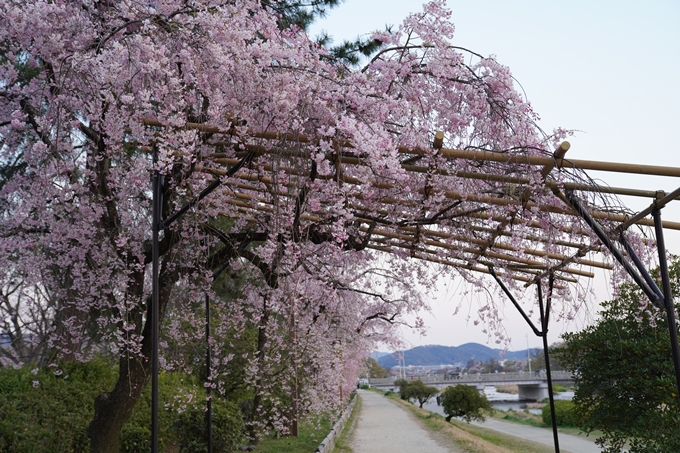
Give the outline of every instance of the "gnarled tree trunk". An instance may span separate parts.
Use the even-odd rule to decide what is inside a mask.
[[[114,388],[111,392],[104,392],[95,399],[95,415],[88,428],[88,435],[90,439],[90,453],[119,453],[119,438],[123,426],[130,417],[135,406],[151,377],[151,297],[146,300],[147,317],[144,323],[141,356],[130,356],[122,354],[119,361],[119,372],[118,379]],[[160,272],[159,313],[159,322],[161,326],[170,296],[172,287],[178,278],[177,272],[167,272],[166,262],[163,261]],[[135,286],[141,291],[143,279],[143,275],[137,279]]]

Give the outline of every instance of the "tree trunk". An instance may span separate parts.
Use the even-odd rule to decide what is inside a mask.
[[[125,353],[121,355],[119,362],[119,377],[113,391],[100,394],[95,401],[95,415],[88,428],[88,435],[90,439],[90,453],[118,453],[120,432],[124,424],[130,417],[135,406],[151,377],[151,302],[150,296],[146,303],[147,314],[143,332],[141,355],[129,356]],[[178,277],[177,272],[167,272],[167,262],[163,261],[160,269],[159,314],[159,323],[161,326],[172,289]],[[135,280],[135,288],[141,291],[143,279],[143,275]]]
[[[148,360],[142,362],[139,358],[129,359],[122,356],[119,363],[120,368],[118,380],[112,392],[101,393],[95,400],[95,415],[87,430],[90,438],[90,453],[119,453],[119,438],[122,427],[131,415],[135,405],[139,399],[143,390],[150,379],[150,364]]]
[[[60,288],[64,293],[62,302],[54,305],[59,307],[55,312],[54,325],[54,338],[56,339],[55,350],[60,360],[71,363],[76,362],[82,348],[82,338],[81,333],[73,331],[74,325],[82,328],[87,322],[88,314],[74,305],[74,301],[78,299],[78,294],[71,289],[73,286],[73,279],[71,275],[71,269],[67,267],[64,269],[52,269],[53,278],[59,284]]]

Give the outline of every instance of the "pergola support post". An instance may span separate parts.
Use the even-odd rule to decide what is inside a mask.
[[[208,382],[206,389],[207,406],[206,417],[206,430],[208,453],[213,453],[212,434],[212,421],[211,370],[211,355],[210,332],[210,298],[207,291],[205,294],[205,308],[206,322],[205,327],[206,349],[206,379]]]
[[[625,239],[621,233],[620,240],[639,271],[639,274],[615,246],[598,223],[581,204],[579,200],[571,190],[566,190],[565,195],[571,206],[586,222],[645,294],[656,307],[666,310],[670,337],[672,358],[674,365],[678,398],[680,398],[680,347],[678,343],[678,338],[676,320],[666,256],[666,251],[660,210],[669,201],[677,197],[678,189],[658,202],[653,203],[653,208],[642,211],[651,213],[654,219],[654,223],[663,291],[663,294],[654,282],[649,273]]]
[[[549,280],[549,292],[546,303],[545,310],[544,308],[541,281],[537,281],[538,298],[542,329],[542,337],[545,361],[546,365],[546,373],[548,384],[549,403],[551,412],[552,431],[554,440],[555,452],[559,453],[559,443],[556,419],[551,372],[549,356],[549,350],[547,337],[549,320],[550,306],[554,279],[554,275],[550,273]]]
[[[604,245],[607,247],[618,262],[623,266],[626,271],[652,302],[654,304],[660,307],[663,302],[663,298],[658,295],[647,283],[626,259],[618,248],[617,249],[599,224],[588,212],[581,204],[580,201],[571,190],[565,190],[565,194],[566,198],[574,210],[582,217]]]
[[[153,150],[152,206],[152,262],[151,339],[152,350],[151,357],[152,388],[151,453],[158,453],[158,378],[159,370],[158,351],[160,330],[159,323],[159,233],[170,225],[193,206],[221,185],[223,178],[218,178],[198,195],[187,203],[174,214],[164,221],[162,217],[163,197],[163,177],[157,169],[158,150],[155,144]],[[232,176],[254,157],[254,152],[250,152],[245,156],[225,174],[224,179]],[[209,339],[209,311],[206,311],[206,338]],[[210,409],[206,422],[210,432],[212,427],[212,418]],[[209,310],[209,300],[206,293],[206,310]],[[209,366],[210,347],[208,343],[207,357]],[[209,449],[213,438],[209,433]],[[211,408],[210,396],[208,397],[208,407]]]
[[[159,372],[158,365],[159,317],[159,233],[162,228],[163,182],[163,177],[158,170],[157,165],[157,147],[153,146],[153,153],[152,201],[152,284],[151,317],[151,333],[152,361],[151,365],[152,381],[152,434],[151,445],[153,453],[158,453],[158,376]]]
[[[676,325],[675,311],[666,256],[666,252],[660,209],[653,209],[652,214],[654,219],[660,267],[664,297],[664,303],[666,311],[670,337],[672,353],[676,378],[676,384],[679,391],[675,394],[680,398],[680,348],[678,344],[677,323]]]
[[[492,266],[489,266],[490,273],[534,332],[536,336],[542,337],[544,354],[546,365],[546,375],[548,382],[549,403],[551,412],[551,418],[555,452],[560,453],[553,394],[553,390],[551,372],[549,362],[549,356],[547,335],[549,322],[550,306],[554,281],[554,274],[550,273],[549,280],[549,292],[546,305],[544,310],[542,291],[540,279],[536,281],[538,294],[541,326],[540,332],[527,315],[509,290],[496,274]]]

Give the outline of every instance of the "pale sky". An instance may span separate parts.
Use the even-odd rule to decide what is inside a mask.
[[[509,67],[542,120],[539,124],[547,132],[559,126],[577,131],[569,140],[572,146],[566,157],[572,158],[680,167],[680,153],[675,142],[680,123],[680,4],[677,0],[627,1],[576,0],[564,1],[530,0],[478,0],[474,1],[448,0],[456,30],[453,44],[467,48],[483,55],[495,55],[499,62]],[[338,9],[331,10],[327,18],[315,24],[310,34],[315,35],[323,28],[338,42],[384,28],[386,24],[398,25],[408,13],[421,10],[421,0],[346,0]],[[426,315],[425,320],[430,328],[427,336],[422,338],[407,331],[404,338],[413,345],[435,344],[458,345],[472,341],[487,344],[487,336],[467,318],[469,305],[473,320],[477,305],[467,300],[454,317],[453,312],[461,297],[443,290],[432,298],[433,315]],[[590,172],[591,177],[599,178],[611,186],[671,191],[680,186],[680,179]],[[527,337],[531,347],[539,347],[541,342],[507,302],[505,328],[512,339],[510,350],[527,348]],[[557,341],[560,333],[579,329],[593,317],[598,307],[594,299],[589,315],[576,322],[553,324],[549,336],[550,342]],[[680,232],[666,231],[666,244],[671,253],[680,253]],[[680,221],[680,200],[661,211],[665,220]],[[622,196],[623,204],[637,211],[647,207],[650,201]],[[604,276],[594,282],[602,298],[608,298]],[[448,282],[455,288],[460,282]]]

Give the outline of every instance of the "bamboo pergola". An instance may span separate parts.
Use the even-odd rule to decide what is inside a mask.
[[[355,176],[355,169],[366,169],[369,164],[351,142],[338,140],[334,144],[335,152],[325,156],[335,172],[315,175],[317,181],[334,181],[345,188],[347,207],[353,214],[351,221],[358,225],[357,232],[368,238],[366,248],[385,252],[407,254],[413,258],[486,274],[493,263],[504,262],[513,271],[511,278],[528,283],[549,272],[555,272],[558,280],[573,282],[579,277],[593,277],[592,268],[612,269],[612,264],[594,257],[603,247],[584,239],[593,235],[588,229],[560,226],[559,231],[584,237],[583,241],[564,240],[553,232],[547,235],[542,224],[521,213],[537,210],[559,216],[579,217],[569,203],[538,204],[532,200],[535,190],[552,191],[557,199],[564,201],[564,190],[610,196],[632,196],[658,200],[666,196],[666,192],[612,187],[576,181],[559,183],[551,177],[551,172],[577,169],[660,176],[680,177],[680,168],[584,160],[568,160],[565,155],[570,146],[566,141],[550,156],[521,155],[487,151],[447,149],[442,147],[444,135],[440,132],[435,135],[431,149],[398,147],[403,171],[424,175],[440,187],[424,187],[409,196],[394,196],[395,182],[377,179],[367,180]],[[310,172],[309,165],[300,165],[300,161],[312,162],[312,149],[319,141],[300,134],[251,131],[238,133],[234,127],[225,128],[201,123],[186,123],[185,128],[210,135],[210,143],[216,151],[201,157],[194,170],[221,177],[247,153],[253,153],[252,162],[237,172],[221,190],[229,193],[228,204],[237,208],[234,212],[253,221],[280,208],[274,205],[284,199],[293,204]],[[427,197],[435,195],[445,198],[453,207],[439,218],[463,220],[465,231],[451,231],[436,219],[427,221],[427,213],[421,220],[410,222],[405,215],[400,221],[398,211],[403,208],[417,209]],[[611,234],[618,234],[632,225],[653,226],[653,219],[609,210],[594,209],[589,212],[596,219],[619,228],[610,228]],[[447,180],[487,182],[494,188],[503,188],[501,193],[470,195],[442,188]],[[438,159],[479,164],[477,171],[455,170],[456,165],[441,169],[417,164],[421,157],[435,152]],[[502,174],[485,171],[486,165],[511,166],[518,169],[533,168],[541,172],[544,188],[539,188],[519,171]],[[510,242],[513,226],[519,223],[528,226],[535,232],[522,238],[529,246],[518,247]],[[391,192],[380,198],[380,208],[364,206],[364,191],[368,185],[373,190]],[[318,215],[301,214],[297,222],[309,224],[322,224],[330,221]],[[486,213],[487,207],[515,207],[516,214],[508,216]],[[680,231],[680,222],[663,221],[663,228]],[[163,128],[163,123],[155,119],[144,119],[144,125]],[[546,244],[560,245],[565,252],[556,254],[548,250]]]
[[[680,222],[661,221],[660,209],[680,196],[680,188],[670,192],[599,186],[581,172],[588,170],[680,178],[680,168],[568,159],[569,142],[563,142],[551,155],[451,149],[443,148],[445,134],[437,131],[429,148],[397,148],[402,173],[420,176],[421,187],[411,192],[402,191],[397,180],[381,176],[364,153],[348,140],[334,140],[332,151],[319,152],[320,140],[300,134],[258,131],[189,122],[183,128],[203,133],[203,142],[212,151],[193,156],[197,161],[192,170],[215,177],[213,183],[170,218],[171,223],[189,207],[219,186],[225,203],[223,216],[236,218],[249,228],[268,230],[268,221],[285,212],[291,219],[293,240],[324,241],[322,229],[337,221],[355,232],[348,245],[357,250],[367,249],[454,268],[458,271],[491,275],[537,335],[543,338],[555,448],[559,452],[548,353],[547,331],[553,288],[594,277],[593,268],[613,269],[612,263],[602,259],[601,251],[608,250],[656,306],[667,310],[677,385],[680,390],[680,355],[662,229],[680,230]],[[626,231],[634,225],[655,228],[663,286],[659,289],[627,240]],[[541,326],[537,329],[503,281],[536,284]],[[337,185],[345,215],[339,216],[332,208],[339,200],[317,200],[321,205],[306,210],[304,206],[318,181]],[[158,315],[156,301],[152,313],[154,334],[152,427],[157,434]],[[164,222],[158,214],[159,173],[154,178],[154,301],[158,292],[158,229]],[[635,214],[624,209],[615,197],[621,195],[651,199],[650,207]],[[481,193],[455,191],[456,184],[476,184]],[[156,119],[144,119],[144,125],[161,129],[166,127]],[[541,281],[548,276],[549,290],[544,304]],[[554,178],[554,171],[570,172],[571,178]],[[210,376],[210,346],[207,342],[207,368]],[[435,212],[428,203],[434,198],[438,199]],[[208,399],[208,433],[211,425],[210,403]],[[327,166],[326,172],[318,172],[319,161]],[[599,199],[600,204],[587,201],[588,197]],[[210,312],[206,294],[206,315]]]

